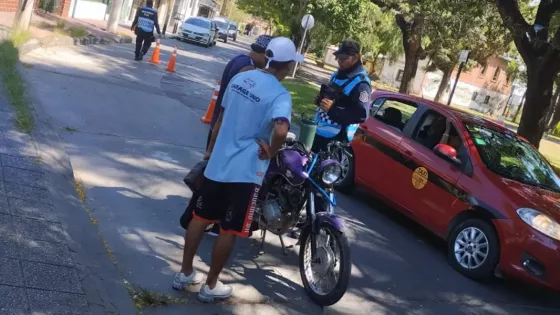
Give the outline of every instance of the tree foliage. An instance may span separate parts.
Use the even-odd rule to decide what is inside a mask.
[[[442,5],[436,18],[431,17],[426,19],[424,33],[429,40],[425,50],[431,60],[431,64],[428,70],[439,70],[443,71],[443,77],[434,101],[439,101],[447,87],[452,73],[459,63],[460,51],[466,49],[471,50],[470,61],[467,65],[467,69],[478,63],[484,65],[490,56],[502,56],[507,50],[512,39],[507,32],[495,7],[484,1],[474,6],[472,2],[458,1],[447,1],[446,5]]]
[[[504,23],[508,28],[517,49],[527,68],[527,84],[526,105],[523,110],[518,133],[536,146],[538,146],[546,128],[552,102],[554,81],[557,77],[560,70],[560,1],[554,0],[541,0],[536,8],[530,8],[534,1],[528,0],[494,0]],[[536,9],[534,17],[532,13]]]

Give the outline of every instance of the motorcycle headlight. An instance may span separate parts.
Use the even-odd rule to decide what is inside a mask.
[[[527,208],[521,208],[517,210],[518,216],[526,223],[538,231],[556,240],[560,240],[560,224],[555,220],[549,216],[539,211],[533,209]]]
[[[340,179],[342,173],[342,169],[340,165],[334,164],[335,165],[330,165],[325,168],[322,173],[322,180],[325,184],[330,185],[334,183],[338,180]]]

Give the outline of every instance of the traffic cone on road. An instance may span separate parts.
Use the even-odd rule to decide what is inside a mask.
[[[169,62],[167,66],[166,70],[170,72],[175,72],[176,59],[177,53],[177,47],[175,47]]]
[[[151,58],[149,61],[154,64],[158,64],[158,66],[161,62],[160,61],[160,40],[158,39],[156,43],[156,46],[154,50]]]
[[[218,81],[218,83],[214,91],[213,96],[208,106],[206,114],[201,118],[201,121],[206,124],[208,124],[211,122],[217,100],[219,94],[221,83],[221,81]]]

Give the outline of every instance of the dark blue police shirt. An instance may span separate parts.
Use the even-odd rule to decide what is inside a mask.
[[[362,123],[366,120],[371,102],[370,98],[372,90],[370,85],[366,82],[361,82],[353,88],[349,96],[341,94],[328,112],[328,115],[331,120],[341,125],[345,126],[358,123]],[[353,68],[346,71],[339,71],[336,79],[348,79],[352,78],[365,69],[359,61]]]
[[[211,122],[211,128],[212,130],[217,120],[222,108],[221,104],[227,87],[233,77],[238,74],[240,70],[248,66],[255,66],[253,61],[248,55],[242,54],[235,57],[229,61],[224,70],[221,80],[221,84],[220,89],[216,103]]]

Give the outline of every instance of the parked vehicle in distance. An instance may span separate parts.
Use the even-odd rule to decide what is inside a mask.
[[[230,21],[228,33],[228,37],[233,39],[233,41],[235,41],[237,40],[237,36],[238,26],[236,22]]]
[[[216,24],[218,28],[218,32],[217,36],[219,39],[224,41],[224,43],[227,43],[228,38],[227,34],[227,30],[228,26],[227,22],[218,19],[214,19],[213,22],[216,23]]]
[[[190,42],[199,43],[207,47],[211,47],[216,45],[217,35],[218,30],[217,26],[215,22],[205,18],[199,17],[190,17],[179,27],[175,35],[178,40],[186,41]]]
[[[369,118],[360,127],[351,143],[351,184],[340,189],[349,190],[355,185],[363,187],[447,241],[448,262],[459,272],[472,279],[483,280],[498,274],[507,275],[560,291],[560,177],[534,146],[521,137],[499,124],[453,108],[412,96],[378,90],[371,94],[373,103]],[[448,134],[447,143],[441,137]]]
[[[222,17],[217,17],[212,20],[217,24],[219,30],[218,33],[218,37],[226,43],[227,43],[228,38],[232,38],[235,42],[237,38],[237,23],[226,18]]]

